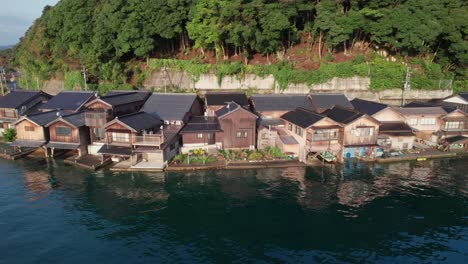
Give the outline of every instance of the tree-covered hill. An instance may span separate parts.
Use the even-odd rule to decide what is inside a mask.
[[[308,59],[319,64],[328,61],[327,56],[338,53],[351,54],[357,44],[363,50],[380,50],[407,61],[414,57],[439,64],[442,74],[450,74],[459,80],[466,80],[468,60],[468,2],[463,0],[245,0],[61,0],[55,7],[45,7],[42,15],[31,27],[15,49],[15,61],[25,77],[45,79],[52,77],[63,77],[67,72],[80,70],[84,66],[88,71],[90,84],[104,80],[119,83],[126,83],[142,72],[141,64],[149,58],[172,58],[193,54],[192,59],[203,61],[212,53],[217,62],[238,58],[244,63],[255,63],[254,58],[262,55],[266,60],[298,67],[287,52],[299,46],[310,55]]]

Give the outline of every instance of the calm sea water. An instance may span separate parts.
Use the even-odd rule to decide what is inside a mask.
[[[178,173],[121,173],[99,172],[93,173],[58,163],[33,160],[14,162],[0,160],[0,263],[468,263],[468,160],[458,159],[382,165],[354,164],[327,167]]]

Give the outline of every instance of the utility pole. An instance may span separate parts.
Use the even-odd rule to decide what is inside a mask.
[[[82,75],[83,73],[84,83],[85,90],[89,90],[87,88],[87,70],[83,64]]]
[[[411,71],[410,67],[407,67],[406,77],[405,78],[404,85],[402,93],[402,105],[405,105],[405,93],[411,89],[410,81],[411,75]]]
[[[5,95],[5,92],[3,86],[3,80],[4,68],[2,68],[4,67],[0,68],[0,88],[2,92],[2,95]]]
[[[40,90],[39,84],[39,80],[37,76],[36,79],[37,90]]]

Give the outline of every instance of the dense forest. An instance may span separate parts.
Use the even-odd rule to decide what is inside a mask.
[[[55,7],[45,7],[42,15],[31,27],[15,49],[15,62],[26,76],[34,76],[43,80],[86,68],[90,84],[105,80],[115,83],[127,83],[132,77],[141,75],[142,67],[151,58],[175,58],[179,55],[196,54],[190,58],[201,62],[211,54],[216,63],[226,63],[232,58],[240,58],[239,63],[252,64],[256,55],[266,59],[266,64],[273,63],[295,68],[294,61],[286,56],[288,51],[301,44],[314,62],[329,63],[333,60],[332,54],[350,54],[359,46],[360,50],[381,50],[404,61],[416,58],[435,64],[441,74],[432,78],[450,78],[466,82],[468,61],[468,2],[464,0],[255,0],[61,0]]]

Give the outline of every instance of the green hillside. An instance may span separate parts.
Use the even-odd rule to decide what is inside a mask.
[[[85,67],[88,72],[90,87],[98,88],[99,83],[105,82],[117,85],[139,85],[151,68],[150,58],[182,59],[190,61],[177,63],[188,69],[209,69],[221,76],[230,73],[237,74],[248,71],[273,74],[283,86],[289,82],[319,82],[334,76],[371,75],[374,89],[398,88],[404,75],[406,67],[403,63],[411,65],[414,70],[416,88],[436,89],[434,83],[442,79],[454,80],[455,87],[466,87],[468,56],[468,21],[465,17],[468,12],[468,3],[463,0],[323,0],[319,1],[297,0],[142,0],[63,0],[53,7],[46,7],[42,15],[31,27],[15,49],[15,63],[23,74],[23,83],[27,78],[45,80],[53,77],[65,80],[68,87],[80,82],[79,70]],[[381,51],[390,55],[393,63],[380,58]],[[207,63],[225,66],[202,66]],[[249,65],[257,65],[253,71]]]

